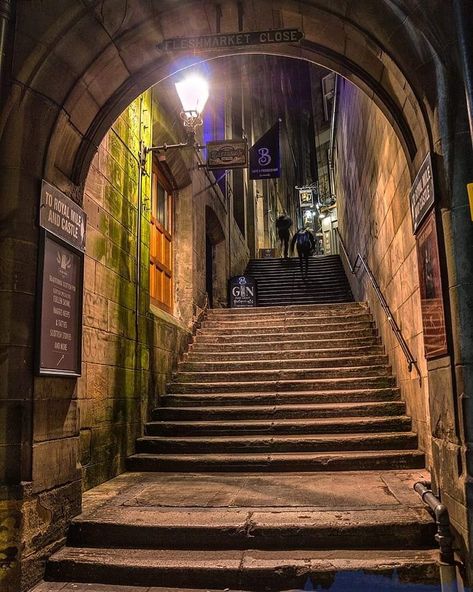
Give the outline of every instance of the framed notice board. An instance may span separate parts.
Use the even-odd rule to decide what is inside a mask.
[[[77,377],[81,375],[82,321],[83,254],[72,248],[61,240],[45,231],[42,237],[42,258],[40,263],[39,280],[38,343],[36,361],[36,367],[38,375],[48,375]]]

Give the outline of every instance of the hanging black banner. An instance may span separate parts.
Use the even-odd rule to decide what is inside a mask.
[[[280,121],[278,120],[276,124],[267,131],[250,149],[250,179],[255,180],[261,179],[276,178],[280,178],[280,146],[279,139]]]

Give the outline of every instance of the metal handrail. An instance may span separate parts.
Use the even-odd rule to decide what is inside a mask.
[[[338,229],[336,229],[340,244],[350,270],[352,274],[356,274],[358,268],[358,263],[360,262],[367,274],[393,331],[407,360],[409,373],[414,366],[419,376],[421,376],[416,360],[413,356],[390,309],[372,272],[363,256],[359,252],[353,265],[351,264],[347,249]]]

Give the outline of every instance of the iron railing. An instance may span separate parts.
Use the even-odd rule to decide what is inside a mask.
[[[356,274],[360,264],[364,269],[370,281],[381,306],[406,358],[409,372],[415,367],[420,377],[420,372],[416,360],[413,356],[389,307],[384,296],[381,291],[380,287],[366,261],[362,255],[358,253],[354,263],[352,264],[345,244],[337,228],[336,229],[340,245],[350,270],[352,274]]]

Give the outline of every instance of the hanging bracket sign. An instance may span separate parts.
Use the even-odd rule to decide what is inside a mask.
[[[207,169],[212,170],[230,169],[237,168],[246,168],[248,165],[248,148],[246,140],[226,140],[222,141],[210,141],[206,143],[207,153]]]

